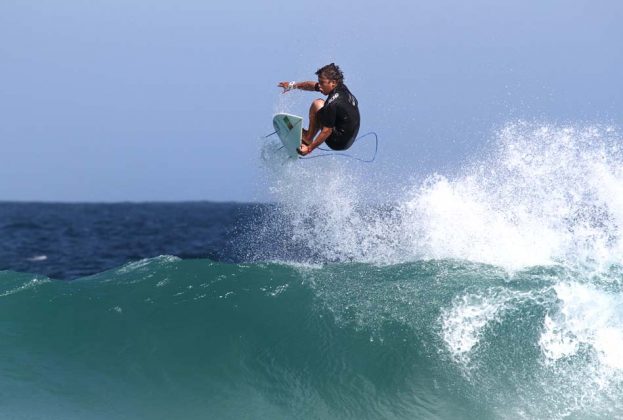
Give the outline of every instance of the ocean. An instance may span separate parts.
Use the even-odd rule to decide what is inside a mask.
[[[288,165],[273,152],[277,145],[267,142],[261,157],[271,203],[118,203],[112,204],[0,203],[0,418],[15,419],[584,419],[623,418],[623,156],[618,131],[606,126],[571,126],[517,122],[501,127],[487,149],[448,174],[432,173],[419,180],[411,178],[384,200],[382,187],[366,185],[366,172],[375,167],[332,157]]]

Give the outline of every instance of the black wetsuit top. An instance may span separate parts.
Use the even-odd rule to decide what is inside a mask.
[[[333,132],[325,142],[332,150],[346,150],[352,145],[356,138],[360,127],[360,116],[357,99],[351,93],[345,85],[341,84],[334,89],[328,96],[323,107],[318,112],[318,118],[321,126],[332,128]]]

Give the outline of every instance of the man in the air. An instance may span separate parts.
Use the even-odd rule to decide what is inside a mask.
[[[336,64],[332,63],[317,70],[318,81],[290,82],[282,82],[277,85],[284,89],[284,93],[293,89],[299,89],[309,91],[318,91],[328,96],[326,100],[317,99],[312,102],[309,113],[309,126],[307,130],[303,129],[302,143],[298,151],[300,155],[306,155],[325,142],[332,150],[346,150],[352,145],[357,136],[360,124],[360,117],[357,100],[343,83],[344,77],[342,72]]]

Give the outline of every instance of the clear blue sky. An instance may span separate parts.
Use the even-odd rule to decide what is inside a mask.
[[[333,61],[342,66],[348,85],[361,102],[362,132],[376,130],[382,139],[378,161],[369,169],[390,177],[420,175],[453,167],[483,145],[497,126],[517,118],[570,123],[601,122],[623,127],[623,1],[461,1],[317,1],[303,2],[238,0],[222,1],[189,0],[180,2],[118,0],[102,1],[2,0],[0,8],[0,200],[89,201],[204,200],[262,201],[264,195],[257,181],[260,164],[258,137],[271,131],[271,116],[283,102],[276,84],[282,80],[313,80],[316,68]],[[289,99],[290,112],[303,113],[315,95],[296,91]]]

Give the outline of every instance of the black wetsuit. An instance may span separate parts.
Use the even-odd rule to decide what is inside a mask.
[[[328,146],[334,150],[346,150],[352,145],[356,138],[360,127],[360,117],[357,100],[351,93],[345,85],[341,84],[334,89],[328,96],[323,107],[318,112],[318,118],[319,122],[322,127],[328,127],[333,129],[332,133],[325,141]]]

